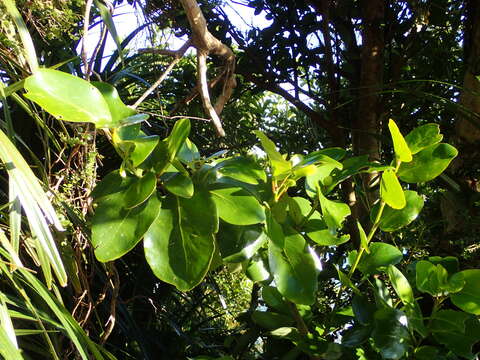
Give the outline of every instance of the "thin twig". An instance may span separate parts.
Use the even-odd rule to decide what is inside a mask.
[[[87,58],[87,40],[89,28],[90,11],[92,6],[93,0],[87,0],[86,5],[84,19],[83,34],[82,45],[81,54],[84,65],[85,77],[87,81],[89,78],[89,66]]]
[[[156,82],[148,89],[145,92],[131,107],[135,109],[158,87],[163,81],[174,67],[181,59],[187,50],[191,45],[190,39],[182,47],[175,52],[174,58],[172,62],[168,66]]]

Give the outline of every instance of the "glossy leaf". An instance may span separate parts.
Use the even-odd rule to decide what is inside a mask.
[[[279,225],[269,213],[267,220],[267,234],[270,240],[268,250],[268,254],[270,270],[273,275],[278,291],[289,300],[295,303],[309,305],[315,301],[315,295],[317,288],[317,272],[315,263],[304,239],[300,234],[292,232],[290,235],[285,235],[280,225]]]
[[[76,122],[89,122],[93,123],[98,127],[110,127],[113,123],[111,114],[107,103],[99,90],[94,86],[82,79],[60,71],[49,69],[39,69],[36,73],[25,80],[25,88],[27,92],[25,96],[39,105],[45,110],[60,120]]]
[[[465,283],[462,289],[457,293],[451,295],[451,301],[458,307],[462,310],[475,315],[480,315],[480,269],[472,269],[470,270],[465,270],[460,272],[460,274],[463,274],[463,278]]]
[[[195,226],[189,223],[189,218],[183,216],[183,208],[179,198],[169,195],[162,201],[162,205],[157,217],[145,235],[144,243],[145,257],[153,272],[159,279],[175,286],[182,291],[188,291],[200,283],[209,269],[215,250],[214,238],[212,234],[194,234]],[[201,217],[202,213],[197,213],[196,216]]]
[[[215,168],[219,173],[223,175],[243,182],[256,185],[260,182],[266,183],[266,176],[265,172],[261,166],[252,158],[239,156],[222,161],[217,164]]]
[[[390,281],[396,292],[398,296],[405,305],[409,305],[409,304],[413,305],[415,301],[414,298],[413,291],[406,277],[402,273],[402,272],[392,265],[388,265],[388,274]]]
[[[412,154],[415,154],[427,147],[438,143],[444,138],[440,133],[440,129],[438,124],[426,124],[413,129],[405,138],[405,139]]]
[[[106,175],[100,182],[96,185],[91,194],[95,202],[100,202],[104,198],[127,189],[133,182],[133,177],[130,176],[122,177],[117,169]]]
[[[241,262],[250,258],[257,253],[258,249],[264,245],[267,240],[267,238],[262,226],[258,225],[251,225],[243,226],[233,225],[226,223],[222,223],[217,236],[217,241],[222,258],[226,262]]]
[[[393,145],[395,153],[397,160],[404,162],[408,162],[412,161],[412,154],[407,144],[398,127],[394,121],[390,118],[388,125],[389,130],[393,141]]]
[[[144,202],[153,194],[156,189],[157,181],[156,174],[149,172],[140,178],[133,178],[133,181],[125,192],[125,197],[124,199],[126,208],[132,208],[138,206]]]
[[[115,87],[107,83],[103,82],[92,82],[91,84],[95,86],[99,90],[103,96],[108,106],[111,115],[112,123],[109,127],[113,127],[115,125],[120,125],[122,120],[138,113],[135,110],[125,105],[121,99]]]
[[[188,198],[192,197],[194,193],[194,186],[191,178],[181,173],[177,172],[171,173],[173,172],[164,173],[161,179],[166,189],[173,194],[181,197]]]
[[[217,208],[210,192],[202,187],[199,186],[195,188],[193,196],[190,198],[178,198],[180,219],[182,223],[182,229],[183,228],[194,234],[204,235],[215,234],[219,228],[219,222]]]
[[[347,204],[327,199],[322,193],[321,191],[318,191],[318,195],[321,207],[324,220],[332,234],[335,234],[337,230],[341,228],[342,224],[346,217],[350,215],[351,211],[349,206]]]
[[[470,315],[465,319],[465,313],[452,311],[453,310],[442,310],[437,313],[432,321],[432,330],[435,340],[444,345],[450,350],[456,354],[469,359],[473,359],[472,346],[480,340],[480,321],[475,317]],[[464,331],[460,331],[464,328]]]
[[[378,242],[374,242],[369,245],[370,254],[364,254],[357,268],[363,272],[361,273],[368,274],[372,274],[376,272],[379,268],[384,267],[390,265],[394,265],[400,262],[403,257],[401,252],[395,247],[389,244]]]
[[[383,201],[389,206],[394,209],[402,209],[406,206],[406,201],[404,193],[402,188],[394,171],[390,170],[387,170],[382,173],[380,188],[380,196]]]
[[[198,149],[196,145],[187,138],[181,147],[177,154],[178,159],[182,162],[186,164],[195,161],[199,160],[201,158]]]
[[[268,312],[258,310],[253,312],[252,316],[252,320],[257,324],[266,329],[272,330],[283,327],[287,327],[293,325],[295,321],[291,317],[286,315],[268,311]]]
[[[231,224],[238,225],[249,225],[259,223],[265,221],[265,213],[263,208],[255,197],[251,196],[248,192],[241,188],[235,187],[226,188],[211,190],[212,195],[218,210],[218,213],[221,219]]]
[[[327,183],[328,178],[331,178],[330,175],[335,168],[336,170],[336,165],[331,163],[323,164],[316,167],[315,172],[306,176],[305,183],[305,187],[308,197],[315,197],[317,193],[317,184],[321,183],[319,184],[326,186],[330,185],[330,183]]]
[[[258,257],[255,257],[251,259],[251,260],[248,264],[246,270],[246,274],[250,280],[251,280],[255,282],[261,282],[266,281],[270,279],[270,274],[265,263],[264,262],[262,258]]]
[[[133,145],[133,150],[128,154],[128,158],[131,162],[133,167],[137,167],[145,161],[148,157],[155,149],[159,142],[159,138],[156,134],[151,136],[141,136],[136,138],[132,140],[125,141],[125,142]]]
[[[288,304],[283,297],[275,287],[269,286],[262,286],[262,298],[268,306],[277,311],[284,314],[290,315],[291,313]]]
[[[408,349],[409,333],[402,319],[406,318],[403,312],[390,308],[383,308],[375,312],[374,319],[374,329],[372,333],[372,337],[374,345],[377,348],[384,359],[401,359]]]
[[[272,176],[276,177],[282,174],[290,172],[292,166],[290,162],[284,159],[282,155],[278,152],[275,145],[265,134],[260,131],[254,131],[255,134],[259,139],[262,145],[263,149],[266,153],[270,161],[272,169]]]
[[[401,180],[410,183],[414,183],[430,181],[442,173],[448,166],[453,159],[457,156],[458,152],[453,146],[443,143],[438,143],[425,148],[413,156],[413,160],[408,163],[402,163],[397,174]]]
[[[381,230],[388,232],[396,231],[406,226],[416,219],[423,208],[424,202],[423,197],[417,194],[417,192],[409,190],[403,190],[406,204],[402,209],[394,209],[386,205],[383,211],[379,226]],[[373,222],[376,218],[380,204],[376,204],[371,211],[370,218]]]
[[[368,245],[368,239],[366,234],[360,222],[357,220],[356,222],[358,231],[359,231],[360,244],[363,249],[365,249],[366,253],[369,254],[370,252]]]
[[[175,124],[170,134],[166,140],[169,157],[169,161],[173,161],[173,160],[177,154],[181,149],[187,138],[190,132],[190,127],[191,127],[189,119],[179,119]]]
[[[160,202],[157,196],[151,196],[148,202],[134,208],[127,208],[127,193],[123,191],[109,195],[102,200],[96,210],[92,222],[92,244],[95,250],[95,254],[98,260],[104,262],[111,261],[121,257],[128,252],[141,240],[148,229],[157,216],[160,206]]]

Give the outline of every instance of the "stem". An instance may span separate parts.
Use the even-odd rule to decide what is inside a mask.
[[[381,217],[383,213],[386,203],[383,201],[381,201],[379,209],[374,223],[368,234],[367,239],[367,245],[369,244],[379,226]],[[350,279],[357,267],[365,250],[365,248],[361,245],[360,244],[360,249],[355,260],[355,261],[348,274],[348,278]]]

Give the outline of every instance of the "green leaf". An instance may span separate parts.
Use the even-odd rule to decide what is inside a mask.
[[[278,328],[290,326],[294,324],[294,320],[289,316],[272,312],[268,312],[255,310],[252,314],[252,320],[257,324],[266,329],[273,330]]]
[[[432,296],[436,296],[440,292],[439,287],[440,286],[439,281],[437,274],[437,267],[431,263],[425,260],[421,260],[416,263],[416,286],[418,290],[422,292],[426,292],[432,295]]]
[[[251,259],[251,260],[248,264],[247,268],[246,269],[246,274],[251,281],[255,282],[261,282],[266,281],[270,279],[270,274],[266,266],[266,265],[261,257],[255,257]]]
[[[365,249],[366,253],[369,254],[370,252],[368,245],[368,239],[366,234],[360,222],[357,219],[356,224],[357,222],[357,227],[359,232],[360,242],[362,248]]]
[[[111,115],[112,123],[109,127],[112,127],[116,125],[120,125],[123,119],[127,118],[136,114],[137,114],[137,111],[125,105],[121,99],[115,87],[110,84],[103,82],[91,82],[101,93],[108,106]]]
[[[350,235],[346,234],[341,236],[337,234],[333,235],[329,229],[323,228],[326,226],[322,221],[322,225],[323,229],[318,230],[319,226],[316,224],[320,224],[320,221],[316,220],[310,220],[307,224],[305,228],[306,234],[310,239],[319,245],[326,246],[337,246],[347,242],[350,240]]]
[[[304,239],[300,234],[292,232],[290,235],[285,236],[281,227],[273,218],[269,212],[267,219],[267,234],[270,240],[269,243],[268,253],[270,270],[273,275],[277,288],[281,294],[289,300],[295,303],[309,305],[315,301],[315,295],[317,288],[317,272],[314,260]]]
[[[128,176],[124,177],[121,176],[118,170],[115,170],[106,175],[100,182],[96,185],[91,194],[95,202],[99,202],[104,198],[116,193],[120,192],[126,189],[131,185],[133,181],[133,177]]]
[[[438,143],[444,138],[440,133],[440,129],[438,124],[428,124],[421,126],[414,129],[404,138],[412,154],[415,154],[427,147]]]
[[[219,222],[217,209],[210,192],[201,186],[197,186],[192,197],[190,198],[178,198],[178,202],[180,206],[181,213],[179,215],[181,218],[183,228],[194,234],[207,235],[217,233],[219,226]]]
[[[268,306],[277,311],[284,314],[288,315],[292,314],[287,303],[283,297],[280,293],[275,287],[269,286],[262,286],[262,298]]]
[[[415,349],[414,356],[415,360],[429,360],[435,359],[439,358],[437,357],[439,350],[437,347],[426,345],[428,346],[422,346]]]
[[[272,169],[272,175],[277,178],[279,175],[287,173],[291,170],[292,166],[290,162],[284,159],[282,155],[277,151],[275,144],[262,132],[257,130],[253,132],[259,139],[262,145],[263,149],[266,153],[270,161]]]
[[[458,332],[464,335],[465,331],[465,321],[471,317],[467,314],[459,311],[449,310],[439,310],[433,314],[429,328],[434,333],[443,333]]]
[[[480,340],[480,322],[476,317],[470,316],[465,320],[465,314],[461,312],[455,312],[451,310],[439,310],[440,315],[432,320],[432,328],[433,336],[435,340],[444,345],[453,352],[458,355],[469,359],[473,359],[472,346]],[[460,331],[463,329],[463,321],[464,323],[464,331]],[[433,324],[434,320],[437,324]]]
[[[261,166],[252,158],[239,156],[239,157],[230,158],[220,162],[214,167],[221,175],[225,176],[247,183],[256,185],[260,182],[266,183],[266,176],[265,172]]]
[[[134,139],[130,140],[124,141],[124,143],[133,145],[132,149],[126,157],[130,160],[133,167],[135,168],[142,164],[155,149],[159,142],[159,138],[156,134],[151,136],[140,136]]]
[[[185,164],[187,164],[201,159],[197,146],[187,138],[181,147],[177,154],[177,158],[182,162]]]
[[[221,219],[229,223],[236,225],[249,225],[263,222],[265,219],[265,215],[264,208],[259,203],[255,197],[251,196],[248,192],[241,188],[237,187],[233,187],[229,188],[226,188],[211,190],[212,195],[218,210],[218,213]]]
[[[251,258],[251,257],[257,253],[258,249],[264,245],[267,240],[267,238],[262,226],[258,225],[254,225],[240,226],[222,222],[217,237],[217,241],[222,258],[226,262],[241,262]]]
[[[123,66],[124,60],[123,51],[121,41],[116,29],[115,23],[113,19],[112,13],[110,12],[108,7],[98,0],[95,0],[95,6],[98,8],[103,21],[111,35],[117,47],[118,53],[120,57]]]
[[[415,302],[414,298],[413,291],[406,277],[402,273],[402,272],[392,265],[388,265],[388,275],[391,283],[394,288],[396,293],[403,303],[405,305],[409,305],[409,304],[413,305]]]
[[[190,127],[191,127],[189,119],[179,119],[175,124],[170,135],[166,138],[168,152],[169,156],[169,162],[173,161],[177,154],[182,148],[190,132]]]
[[[308,197],[317,197],[317,186],[320,182],[320,184],[326,186],[331,185],[326,183],[328,179],[331,179],[330,175],[334,169],[337,169],[335,164],[326,163],[316,167],[315,172],[306,176],[305,183],[305,187]]]
[[[181,198],[169,195],[162,201],[162,205],[157,217],[145,235],[144,243],[145,257],[153,272],[159,279],[175,286],[182,291],[188,291],[200,283],[209,269],[215,250],[215,244],[213,234],[202,234],[194,233],[195,225],[190,223],[190,217],[194,215],[201,218],[202,212],[196,213],[188,212],[190,216],[185,216]]]
[[[407,327],[403,324],[406,319],[405,313],[391,308],[383,308],[376,311],[374,315],[374,329],[372,333],[372,336],[374,347],[377,348],[384,359],[401,359],[408,349],[409,335]]]
[[[372,274],[376,272],[379,268],[397,264],[401,261],[403,257],[401,251],[397,248],[391,245],[384,243],[378,242],[374,242],[369,245],[370,253],[363,256],[357,268],[363,272],[361,273],[368,274]]]
[[[48,69],[39,69],[36,73],[25,80],[25,89],[28,91],[25,96],[39,105],[45,110],[60,120],[76,122],[89,122],[94,123],[96,127],[110,127],[112,124],[112,117],[107,103],[99,90],[88,82],[82,79],[60,71]]]
[[[163,184],[168,191],[175,195],[186,198],[191,198],[194,193],[194,186],[192,181],[190,177],[178,172],[167,172],[162,175],[161,179],[163,182]]]
[[[143,203],[153,194],[156,189],[157,179],[154,173],[149,172],[140,178],[133,178],[133,181],[125,192],[124,205],[127,209],[135,207]]]
[[[347,204],[335,201],[330,200],[325,197],[321,191],[317,191],[321,207],[324,220],[332,234],[336,234],[336,231],[341,228],[344,219],[351,214],[350,208]]]
[[[453,159],[457,156],[458,152],[453,146],[443,143],[438,143],[425,148],[413,156],[413,160],[409,163],[402,163],[397,174],[401,180],[410,183],[414,183],[430,181],[442,173],[448,166]]]
[[[460,292],[451,295],[451,301],[458,307],[464,311],[476,315],[480,315],[480,269],[472,269],[470,270],[465,270],[460,272],[463,276],[465,284]]]
[[[396,231],[406,226],[416,219],[423,208],[424,204],[423,196],[419,196],[417,192],[409,190],[403,190],[406,204],[402,209],[394,209],[388,206],[385,206],[380,222],[379,226],[381,230],[388,232]],[[378,213],[379,205],[378,203],[371,209],[370,219],[374,222]]]
[[[404,193],[402,188],[394,171],[392,170],[385,170],[382,175],[380,187],[380,196],[383,201],[393,209],[402,209],[406,206],[406,201]]]
[[[110,195],[102,200],[96,210],[92,222],[92,244],[95,250],[95,254],[98,260],[102,262],[111,261],[121,257],[132,249],[142,238],[154,220],[157,216],[160,206],[160,201],[156,195],[150,197],[149,201],[137,207],[128,209],[126,200],[128,192],[122,191]]]
[[[397,160],[404,162],[408,162],[412,161],[412,154],[407,144],[398,127],[394,121],[390,118],[388,126],[393,142],[394,149]]]

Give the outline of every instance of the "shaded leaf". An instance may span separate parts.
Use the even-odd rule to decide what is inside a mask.
[[[211,190],[212,195],[218,210],[218,213],[221,219],[229,223],[236,225],[249,225],[259,223],[265,221],[265,213],[263,208],[255,198],[242,188],[234,187],[226,188]]]
[[[237,226],[226,223],[222,223],[217,236],[217,240],[222,257],[225,262],[241,262],[250,258],[257,253],[258,249],[264,245],[267,240],[267,238],[262,226],[258,225]]]
[[[476,315],[480,315],[480,269],[472,269],[470,270],[464,270],[459,273],[463,275],[463,279],[465,283],[462,289],[457,293],[451,295],[451,301],[458,307],[464,311]]]

